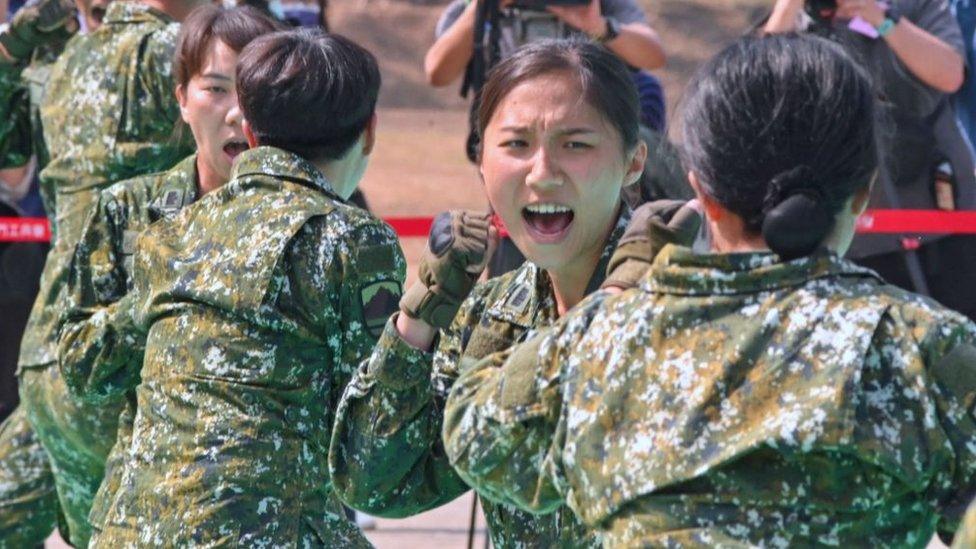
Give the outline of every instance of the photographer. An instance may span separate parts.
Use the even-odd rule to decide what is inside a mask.
[[[506,58],[532,37],[523,35],[518,31],[531,28],[523,22],[527,20],[540,20],[539,15],[549,15],[552,22],[559,23],[561,36],[546,37],[567,37],[572,34],[587,36],[602,43],[630,66],[641,69],[654,69],[664,66],[666,59],[657,34],[648,24],[642,9],[632,0],[592,0],[586,5],[547,5],[544,12],[516,7],[518,0],[500,0],[501,7],[499,52],[502,59]],[[438,38],[426,54],[424,67],[429,84],[438,87],[448,85],[462,75],[474,52],[474,29],[478,2],[470,0],[453,0],[438,21],[436,32]]]
[[[869,208],[965,210],[976,208],[976,186],[972,153],[955,120],[948,96],[961,87],[965,70],[962,34],[946,0],[896,0],[887,4],[869,0],[777,0],[764,30],[769,33],[804,31],[825,35],[843,46],[871,74],[883,114],[892,124],[883,144],[881,167],[873,188]],[[894,235],[858,235],[848,256],[882,274],[888,282],[922,293],[927,293],[944,304],[976,319],[976,288],[969,282],[976,271],[976,254],[972,253],[974,244],[971,236],[954,236],[898,234]]]

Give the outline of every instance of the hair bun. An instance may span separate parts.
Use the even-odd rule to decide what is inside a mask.
[[[808,255],[817,248],[833,225],[834,219],[821,200],[804,192],[795,192],[766,213],[762,225],[762,236],[771,250],[785,260],[789,260]]]
[[[817,248],[833,225],[834,219],[826,206],[823,194],[815,180],[814,170],[806,165],[800,165],[776,175],[770,182],[763,206],[762,234],[769,248],[786,261],[809,254]]]

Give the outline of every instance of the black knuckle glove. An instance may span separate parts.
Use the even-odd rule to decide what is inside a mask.
[[[456,210],[442,213],[435,217],[430,234],[427,249],[420,263],[418,280],[405,293],[400,302],[400,308],[406,315],[423,321],[434,327],[442,329],[449,326],[462,303],[476,283],[485,262],[489,237],[490,215],[473,212]]]

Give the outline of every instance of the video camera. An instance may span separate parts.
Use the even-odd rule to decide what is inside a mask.
[[[829,23],[833,18],[837,10],[837,4],[836,0],[805,0],[804,5],[804,9],[809,16],[819,23]]]
[[[589,4],[591,0],[516,0],[510,7],[519,9],[535,11],[545,11],[548,6],[584,6]]]

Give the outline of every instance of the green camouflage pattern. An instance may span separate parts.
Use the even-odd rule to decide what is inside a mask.
[[[68,265],[83,224],[97,197],[98,191],[117,181],[165,170],[193,151],[189,141],[174,139],[173,132],[179,113],[175,97],[171,63],[179,26],[163,13],[136,2],[113,2],[108,8],[102,25],[90,34],[74,36],[51,69],[40,110],[45,144],[51,160],[41,172],[41,188],[52,229],[52,245],[41,281],[39,296],[32,311],[21,347],[19,363],[21,369],[51,366],[56,359],[58,317],[63,310],[62,301]]]
[[[30,547],[42,544],[58,524],[58,499],[56,493],[55,480],[47,453],[30,424],[25,406],[19,406],[0,426],[0,549]],[[63,50],[65,42],[54,42],[35,48],[29,63],[12,65],[0,63],[0,169],[25,165],[32,155],[36,155],[38,166],[44,166],[47,161],[39,115],[40,100],[52,64]]]
[[[470,487],[451,469],[441,442],[443,404],[464,366],[525,340],[534,331],[552,324],[558,315],[548,274],[529,261],[518,269],[475,286],[449,328],[442,330],[434,353],[423,352],[408,345],[398,335],[395,316],[390,319],[370,359],[361,366],[346,391],[338,409],[330,456],[333,478],[338,494],[352,507],[380,516],[399,517],[408,516],[442,505],[468,491]],[[482,502],[493,546],[503,548],[599,546],[598,540],[588,534],[567,508],[542,517],[486,500]],[[587,289],[594,292],[602,283],[609,257],[630,219],[630,211],[624,207]]]
[[[137,386],[144,343],[135,336],[140,333],[132,326],[132,299],[126,297],[132,289],[133,256],[137,236],[150,225],[160,219],[172,217],[197,197],[196,154],[188,157],[168,171],[119,182],[102,191],[83,228],[70,265],[66,299],[67,308],[62,318],[59,338],[58,365],[69,389],[78,399],[96,405],[118,403],[121,396]]]
[[[22,67],[14,65],[0,63],[0,168],[20,166],[27,163],[31,154],[31,135],[29,93],[21,79]]]
[[[114,432],[118,419],[118,407],[92,407],[73,398],[55,366],[59,317],[65,308],[64,295],[70,260],[83,225],[101,189],[118,180],[165,169],[190,152],[185,142],[172,140],[173,126],[179,116],[170,65],[178,26],[166,15],[136,2],[116,2],[108,7],[103,24],[90,34],[73,37],[50,70],[47,86],[42,89],[41,124],[50,161],[41,173],[41,186],[54,238],[40,283],[40,290],[29,319],[20,350],[21,400],[29,419],[48,454],[72,545],[86,546],[91,529],[87,518],[112,442],[90,437],[92,433]],[[43,71],[29,77],[44,78]]]
[[[172,221],[163,220],[146,229],[137,240],[134,269],[134,325],[147,336],[130,447],[126,451],[118,488],[109,504],[102,531],[92,541],[99,546],[284,546],[369,547],[358,527],[346,519],[332,489],[327,464],[328,443],[338,398],[359,362],[369,354],[376,342],[368,324],[393,312],[401,294],[406,263],[391,227],[337,197],[321,173],[310,163],[281,149],[261,147],[241,153],[234,165],[231,181],[179,212]]]
[[[976,360],[961,360],[951,371],[939,366],[961,350],[975,358],[976,325],[932,301],[884,284],[874,273],[825,252],[783,264],[770,253],[701,254],[669,244],[639,287],[614,295],[602,291],[589,297],[546,333],[512,350],[502,366],[490,358],[462,372],[446,404],[444,434],[447,453],[461,475],[486,497],[540,513],[567,503],[588,527],[600,530],[607,547],[808,547],[925,547],[937,527],[951,533],[976,484],[976,420],[971,413],[976,391]],[[957,382],[945,383],[946,371],[955,372]]]
[[[25,408],[21,406],[15,409],[0,426],[0,549],[20,549],[42,545],[57,525],[57,498],[54,481],[46,453],[37,438],[26,416]]]
[[[62,318],[59,342],[59,366],[62,378],[80,408],[103,410],[120,417],[116,422],[91,427],[104,427],[108,430],[88,432],[88,437],[100,439],[99,449],[112,448],[111,454],[92,455],[93,464],[100,460],[100,465],[89,468],[92,478],[85,485],[99,487],[98,492],[87,495],[91,510],[88,517],[93,529],[100,529],[107,501],[118,485],[118,474],[110,478],[109,471],[121,472],[118,466],[130,441],[124,436],[131,433],[131,422],[134,416],[134,387],[138,382],[144,344],[131,322],[131,299],[126,299],[132,287],[133,252],[137,235],[156,220],[170,217],[197,198],[196,155],[191,155],[168,171],[140,177],[117,183],[100,192],[96,205],[85,224],[70,266],[67,295],[67,309]]]

